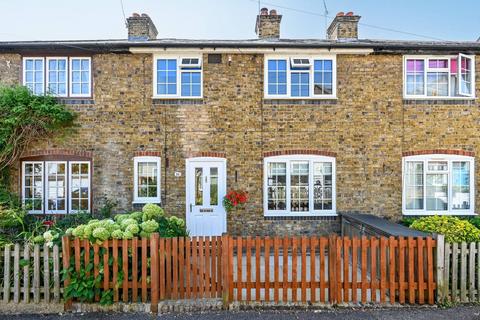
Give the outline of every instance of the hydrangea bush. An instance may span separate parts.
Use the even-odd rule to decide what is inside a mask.
[[[115,216],[114,219],[104,219],[102,220],[94,219],[85,224],[78,225],[77,227],[67,229],[65,233],[68,235],[100,244],[104,241],[110,239],[131,239],[136,236],[144,237],[148,237],[153,233],[157,232],[163,237],[168,237],[187,236],[184,220],[176,217],[166,217],[162,208],[154,204],[148,204],[143,207],[142,212],[133,212],[129,214],[120,214]]]

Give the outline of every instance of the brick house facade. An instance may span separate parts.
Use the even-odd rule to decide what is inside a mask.
[[[160,170],[153,191],[158,186],[158,201],[170,215],[188,216],[186,160],[196,158],[226,159],[226,190],[237,189],[248,191],[249,200],[245,207],[226,215],[226,228],[228,233],[247,235],[321,234],[338,230],[338,214],[345,212],[369,213],[399,220],[405,211],[407,157],[424,156],[428,158],[411,158],[416,171],[408,172],[419,177],[413,185],[412,205],[415,209],[436,208],[424,213],[469,214],[477,212],[480,205],[478,170],[474,167],[476,155],[480,154],[479,112],[474,83],[470,83],[470,95],[407,97],[405,76],[409,56],[416,67],[421,59],[445,59],[450,67],[422,76],[423,69],[412,69],[412,74],[425,82],[436,73],[435,88],[436,95],[442,90],[441,73],[448,72],[449,90],[462,90],[464,83],[456,79],[452,61],[464,53],[468,59],[473,80],[478,59],[474,59],[480,48],[479,42],[457,42],[374,41],[358,39],[357,26],[360,17],[350,14],[338,16],[331,24],[328,40],[295,40],[279,39],[281,16],[264,10],[257,18],[256,30],[260,39],[240,41],[188,40],[156,39],[156,29],[148,15],[135,15],[129,18],[129,40],[49,42],[0,42],[0,84],[7,85],[26,83],[27,72],[37,73],[35,57],[43,59],[41,86],[51,71],[63,63],[68,65],[65,96],[58,99],[78,114],[78,128],[73,135],[35,142],[12,170],[12,188],[25,196],[27,179],[37,180],[34,175],[25,178],[28,163],[42,163],[46,172],[50,162],[62,162],[69,173],[63,177],[57,172],[55,177],[73,185],[84,178],[88,191],[88,198],[67,196],[66,211],[85,200],[89,210],[97,211],[107,199],[116,200],[119,212],[133,210],[144,204],[134,198],[140,187],[134,173],[138,168],[134,159],[159,159],[149,164]],[[308,185],[308,200],[294,192],[294,180],[301,184],[303,168],[296,163],[310,163],[304,179],[316,180],[317,163],[328,163],[333,158],[333,206],[328,200],[322,202],[329,213],[313,212],[313,182]],[[185,74],[176,66],[176,95],[162,97],[158,90],[170,90],[167,81],[161,84],[164,68],[169,69],[168,59],[200,58],[200,95],[195,98],[196,82],[190,79],[189,88],[181,88],[180,81],[192,76],[198,66],[184,68]],[[304,89],[315,93],[312,83],[302,85],[293,73],[309,72],[309,82],[315,81],[314,62],[333,61],[333,93],[327,95],[291,97]],[[273,177],[265,172],[271,170],[267,158],[289,172],[286,199],[275,202],[282,209],[287,199],[288,212],[268,215],[267,184],[282,185],[282,172]],[[270,94],[268,72],[271,60],[289,63],[288,96]],[[283,90],[280,79],[283,66],[276,64],[276,89]],[[294,67],[294,57],[305,58],[311,65]],[[90,78],[90,88],[82,89],[82,71]],[[51,57],[65,57],[65,62],[51,61]],[[323,179],[329,179],[323,170],[331,169],[318,169]],[[434,62],[423,60],[423,68]],[[430,161],[427,155],[441,155]],[[182,97],[183,89],[192,95]],[[325,71],[318,71],[319,75],[325,77]],[[299,209],[305,202],[308,209]],[[462,88],[453,89],[455,82]]]

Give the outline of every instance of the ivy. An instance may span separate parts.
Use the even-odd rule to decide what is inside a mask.
[[[74,114],[63,105],[59,104],[55,97],[47,95],[39,96],[32,94],[30,90],[22,86],[14,86],[10,87],[0,87],[0,172],[4,172],[7,167],[17,161],[20,156],[27,146],[34,140],[47,137],[54,133],[71,126],[74,120]]]

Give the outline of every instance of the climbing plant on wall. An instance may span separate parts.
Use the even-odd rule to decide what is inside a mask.
[[[22,86],[15,86],[11,87],[0,87],[0,172],[5,172],[6,168],[17,160],[28,145],[34,140],[47,137],[54,133],[71,126],[74,119],[74,113],[61,104],[60,105],[54,97],[48,95],[38,96],[32,94],[30,90]]]

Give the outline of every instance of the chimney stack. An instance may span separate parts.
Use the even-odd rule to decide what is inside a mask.
[[[128,41],[143,41],[152,40],[156,39],[158,32],[153,22],[149,16],[144,13],[140,15],[137,13],[133,13],[132,16],[127,19],[128,37]]]
[[[259,39],[280,39],[280,26],[282,15],[277,14],[276,10],[271,10],[269,13],[267,8],[262,8],[257,16],[255,31]]]
[[[351,12],[344,14],[343,12],[339,12],[334,19],[328,28],[327,33],[327,40],[347,40],[358,39],[358,23],[361,17]]]

